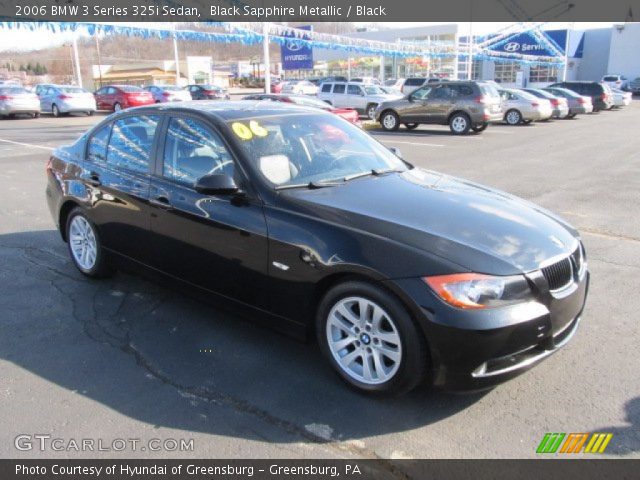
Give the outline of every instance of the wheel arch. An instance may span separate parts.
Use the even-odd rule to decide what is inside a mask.
[[[457,109],[450,113],[448,117],[447,118],[447,124],[449,124],[451,120],[454,116],[458,114],[462,114],[466,116],[471,124],[471,117],[469,114],[469,113],[462,109]]]
[[[71,211],[77,207],[81,207],[80,203],[75,200],[70,199],[63,202],[60,208],[58,218],[58,227],[63,241],[67,242],[66,228],[67,220]]]

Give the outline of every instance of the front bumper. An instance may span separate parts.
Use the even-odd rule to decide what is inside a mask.
[[[569,342],[577,330],[586,300],[589,283],[589,272],[585,271],[582,278],[576,281],[566,292],[555,295],[544,291],[542,273],[527,275],[537,298],[527,303],[485,310],[461,310],[445,304],[419,279],[393,280],[418,306],[416,316],[427,340],[431,354],[432,380],[434,387],[449,391],[471,391],[487,389],[523,373],[553,354]]]

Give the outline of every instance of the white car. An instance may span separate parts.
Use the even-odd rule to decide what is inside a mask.
[[[316,95],[318,92],[318,86],[317,86],[311,82],[304,80],[288,80],[282,89],[281,93],[293,94]]]
[[[611,88],[613,95],[614,107],[621,107],[630,105],[632,101],[632,93],[623,91],[620,88]]]
[[[550,100],[539,98],[525,91],[517,89],[503,89],[500,91],[502,99],[502,108],[505,113],[504,118],[505,122],[510,125],[527,124],[533,121],[541,121],[548,120],[553,114],[553,110]]]
[[[318,98],[328,103],[337,108],[352,108],[371,119],[375,119],[375,112],[378,105],[384,102],[399,99],[405,96],[401,94],[387,94],[379,87],[375,85],[368,85],[356,82],[328,82],[322,84],[320,92],[318,94]]]
[[[613,74],[604,75],[601,82],[606,84],[613,88],[617,88],[623,90],[628,89],[628,79],[623,75]]]

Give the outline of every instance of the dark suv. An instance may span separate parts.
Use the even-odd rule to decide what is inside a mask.
[[[593,106],[593,111],[605,110],[610,109],[613,105],[613,98],[607,86],[595,81],[565,81],[552,84],[548,87],[552,88],[556,87],[569,89],[581,95],[591,97]]]
[[[377,107],[375,117],[386,131],[396,131],[402,123],[409,129],[415,129],[420,123],[431,124],[449,125],[452,133],[456,135],[466,134],[471,130],[478,132],[483,131],[490,122],[501,122],[503,117],[500,95],[495,87],[487,83],[468,81],[448,81],[428,84],[418,89],[402,99],[384,102]]]

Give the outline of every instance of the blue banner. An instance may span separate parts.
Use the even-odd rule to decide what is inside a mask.
[[[550,45],[554,46],[564,54],[567,37],[567,30],[547,30],[542,32],[545,37],[545,41],[541,41],[529,32],[523,32],[513,36],[504,41],[498,42],[494,45],[489,45],[488,50],[505,53],[540,56],[543,57],[556,57]],[[580,44],[569,52],[570,56],[581,58],[583,41],[581,32],[572,32],[572,36],[580,36]]]
[[[282,66],[284,70],[308,70],[313,69],[314,64],[313,59],[313,49],[309,43],[309,37],[305,36],[301,38],[308,41],[303,41],[291,35],[285,35],[286,39],[281,46],[281,54]],[[295,28],[311,31],[313,26],[302,26]]]

